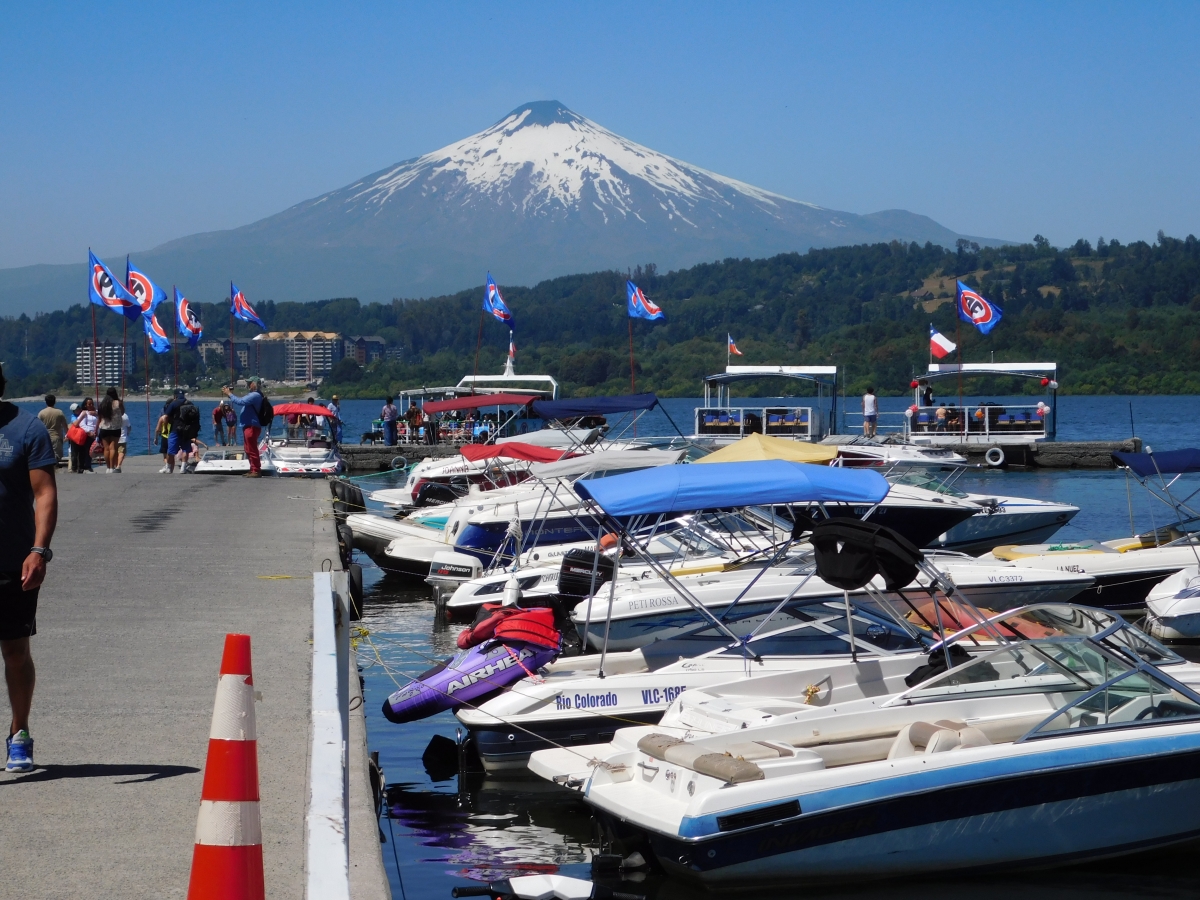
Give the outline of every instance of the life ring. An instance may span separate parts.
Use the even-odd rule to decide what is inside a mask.
[[[986,463],[992,467],[998,467],[1003,465],[1005,461],[1005,455],[1002,449],[996,445],[987,450],[984,456]]]

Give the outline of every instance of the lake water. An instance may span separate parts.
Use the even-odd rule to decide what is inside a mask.
[[[448,898],[452,886],[522,874],[554,871],[577,877],[590,878],[590,860],[597,847],[589,809],[572,793],[536,779],[519,780],[475,777],[460,786],[456,777],[436,782],[426,773],[420,757],[433,734],[454,738],[457,721],[449,712],[400,727],[387,722],[379,711],[383,700],[397,686],[453,653],[458,628],[439,618],[430,592],[386,577],[363,556],[366,589],[364,625],[370,633],[360,645],[371,750],[378,750],[388,782],[388,814],[380,822],[386,842],[381,846],[395,898]],[[1009,900],[1014,895],[1072,900],[1076,898],[1195,897],[1200,893],[1200,870],[1195,863],[1195,846],[1085,866],[1017,876],[930,883],[915,881],[850,889],[828,895],[841,898],[880,897],[917,900],[934,892],[968,892],[977,900]],[[1060,535],[1068,540],[1089,536],[1110,537],[1130,533],[1130,519],[1125,477],[1116,471],[1023,471],[981,470],[958,481],[964,489],[989,493],[1063,500],[1080,506],[1082,511]],[[1200,446],[1200,397],[1064,397],[1059,400],[1059,436],[1067,440],[1112,440],[1129,436],[1129,402],[1133,402],[1136,433],[1158,450]],[[696,896],[688,886],[652,878],[641,884],[626,882],[619,889],[666,900]],[[1133,500],[1134,527],[1140,530],[1165,521],[1165,506],[1155,510],[1135,483],[1128,494]],[[668,400],[662,405],[681,430],[688,432],[695,400]],[[638,435],[674,433],[669,421],[656,410],[640,422]],[[903,411],[905,398],[883,398],[882,411]],[[347,403],[348,419],[359,407]],[[763,892],[762,897],[779,897],[780,892]]]
[[[399,727],[386,721],[380,711],[383,700],[397,686],[452,654],[459,626],[449,626],[439,617],[430,591],[388,577],[363,556],[366,596],[363,626],[368,632],[358,645],[364,678],[369,744],[379,754],[387,779],[387,815],[381,819],[382,850],[394,898],[449,898],[452,886],[528,873],[553,872],[587,878],[596,844],[592,817],[577,795],[537,779],[515,780],[475,777],[460,785],[457,776],[435,782],[426,772],[420,758],[433,734],[454,738],[457,721],[449,712]],[[1015,895],[1062,900],[1147,897],[1190,898],[1200,895],[1200,876],[1194,846],[1077,868],[1016,876],[929,883],[914,881],[844,890],[829,896],[923,900],[932,892],[968,892],[976,900],[1008,900]],[[1131,496],[1134,528],[1139,531],[1166,520],[1166,507],[1153,507],[1137,484],[1128,491],[1124,475],[1114,471],[1031,471],[987,469],[974,472],[956,482],[966,490],[1067,501],[1082,507],[1080,514],[1060,534],[1064,539],[1129,534]],[[1060,440],[1116,440],[1129,436],[1131,402],[1136,433],[1158,450],[1200,446],[1200,397],[1061,397],[1058,404]],[[671,434],[690,431],[695,399],[670,399],[640,421],[638,436]],[[379,414],[379,401],[348,401],[343,404],[346,436],[358,435]],[[640,884],[627,882],[619,889],[666,900],[696,896],[689,887],[652,878]],[[131,453],[145,453],[146,404],[130,396]],[[210,415],[214,402],[199,401],[206,442],[211,436]],[[901,412],[908,398],[880,398],[882,412]],[[1012,405],[1029,402],[1029,398],[978,397]],[[152,405],[149,418],[156,420],[161,404]],[[21,404],[34,413],[42,403]]]

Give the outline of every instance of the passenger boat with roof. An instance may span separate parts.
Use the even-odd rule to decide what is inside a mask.
[[[695,409],[692,439],[721,445],[739,440],[753,432],[799,441],[818,441],[835,429],[837,404],[837,366],[740,366],[728,365],[724,372],[704,377],[704,405]],[[791,388],[802,387],[816,392],[812,405],[772,404],[734,405],[730,390],[735,384],[751,384],[780,378]]]
[[[929,364],[927,373],[921,378],[912,380],[914,403],[900,416],[901,426],[898,430],[906,442],[931,445],[960,444],[1006,445],[1055,440],[1057,417],[1057,363],[995,363]],[[944,427],[939,425],[935,406],[922,406],[921,393],[926,384],[933,385],[945,378],[1021,378],[1038,382],[1046,391],[1046,399],[1027,404],[1003,406],[988,402],[966,406],[942,402],[947,411]],[[1000,449],[998,462],[989,457],[989,464],[998,465],[1005,461],[1004,452]]]
[[[852,700],[769,717],[765,724],[716,733],[682,736],[644,728],[633,747],[596,758],[582,794],[611,834],[652,853],[668,874],[713,888],[811,884],[1074,863],[1186,841],[1200,834],[1200,695],[1174,676],[1169,651],[1156,646],[1153,665],[1142,645],[1119,639],[1123,621],[1094,634],[1052,634],[971,645],[966,634],[943,644],[947,667],[921,679],[902,693]]]

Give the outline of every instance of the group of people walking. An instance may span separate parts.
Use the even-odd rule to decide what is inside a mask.
[[[70,405],[71,421],[57,406],[57,399],[52,393],[45,396],[45,408],[39,412],[37,417],[46,428],[56,460],[61,460],[65,446],[69,444],[70,454],[69,470],[73,473],[82,474],[96,471],[93,466],[93,448],[98,441],[106,474],[120,473],[127,451],[130,421],[125,404],[115,388],[109,387],[97,408],[92,398],[86,398],[82,403]]]

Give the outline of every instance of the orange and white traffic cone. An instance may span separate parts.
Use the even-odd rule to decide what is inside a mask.
[[[187,900],[262,900],[265,894],[250,636],[227,633],[214,707]]]

